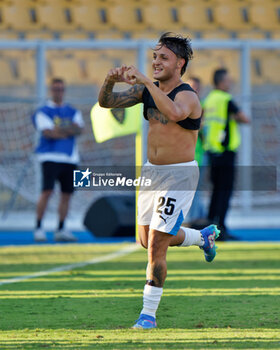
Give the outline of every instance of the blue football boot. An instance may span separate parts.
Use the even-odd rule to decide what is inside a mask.
[[[215,244],[215,240],[219,237],[220,231],[217,227],[217,226],[213,224],[209,226],[208,226],[200,231],[204,240],[204,245],[200,247],[200,248],[204,250],[205,260],[208,262],[212,262],[214,259],[216,255],[216,251],[217,247]]]
[[[155,328],[157,327],[156,320],[154,317],[144,314],[140,314],[140,315],[134,326],[131,328],[136,329],[150,329]]]

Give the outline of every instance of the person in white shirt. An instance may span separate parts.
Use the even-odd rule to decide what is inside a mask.
[[[63,102],[65,87],[64,80],[57,78],[52,80],[50,90],[52,99],[43,106],[37,110],[33,117],[33,121],[36,128],[40,135],[39,143],[35,151],[41,164],[42,174],[42,191],[37,204],[37,208],[36,212],[37,218],[36,228],[34,232],[34,241],[41,242],[48,240],[41,226],[42,220],[46,210],[49,199],[53,191],[56,181],[60,182],[61,195],[58,209],[59,219],[58,227],[54,235],[55,241],[77,241],[76,237],[70,232],[65,229],[64,224],[68,211],[70,199],[73,192],[73,172],[76,168],[79,161],[79,156],[76,141],[76,137],[80,135],[84,127],[84,123],[81,112],[70,105]]]

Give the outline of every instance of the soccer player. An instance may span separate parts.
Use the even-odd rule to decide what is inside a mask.
[[[64,97],[65,85],[62,79],[56,78],[52,80],[50,89],[52,100],[49,100],[45,105],[38,109],[33,117],[34,124],[40,135],[40,139],[36,151],[38,158],[41,163],[42,175],[42,191],[37,204],[37,220],[36,229],[34,232],[34,240],[38,242],[43,242],[47,240],[46,235],[41,226],[41,223],[56,181],[60,182],[61,193],[59,206],[58,210],[59,214],[59,223],[54,236],[55,241],[63,241],[67,242],[76,241],[76,237],[64,227],[64,222],[67,215],[71,196],[73,192],[73,171],[76,167],[79,161],[79,157],[76,142],[76,137],[81,134],[84,124],[81,112],[71,106],[63,101]]]
[[[188,228],[180,227],[191,205],[198,179],[198,169],[197,164],[194,160],[195,147],[201,118],[201,107],[197,95],[189,85],[183,83],[181,79],[192,56],[192,51],[189,39],[170,33],[165,33],[160,38],[158,43],[154,49],[152,65],[154,82],[140,72],[133,66],[124,66],[112,69],[108,73],[99,95],[99,102],[102,107],[128,107],[142,102],[144,106],[144,117],[149,121],[148,144],[148,161],[142,169],[149,168],[154,175],[155,182],[160,178],[154,191],[139,191],[138,212],[139,235],[142,246],[148,249],[148,262],[143,299],[143,308],[138,319],[133,327],[147,329],[156,327],[156,312],[160,301],[167,272],[166,255],[169,246],[178,246],[185,247],[198,244],[203,250],[207,261],[212,261],[216,255],[215,240],[219,233],[217,227],[212,225],[200,231]],[[114,85],[119,82],[125,82],[133,86],[125,92],[113,92]],[[194,169],[191,172],[185,169]]]

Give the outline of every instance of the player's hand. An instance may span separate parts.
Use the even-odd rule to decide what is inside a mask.
[[[147,77],[136,69],[134,66],[129,66],[126,71],[125,74],[129,84],[131,85],[138,84],[145,84],[146,80],[147,82]]]
[[[124,82],[129,83],[129,82],[125,74],[128,68],[126,65],[122,65],[121,67],[117,67],[110,70],[107,75],[107,79],[111,82],[115,83],[120,82]]]

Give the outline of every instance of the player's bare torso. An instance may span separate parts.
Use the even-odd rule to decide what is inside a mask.
[[[194,160],[195,146],[196,144],[198,131],[185,129],[180,126],[176,122],[170,121],[159,111],[153,108],[148,108],[147,115],[149,121],[148,142],[148,159],[153,164],[171,164],[187,162]]]

